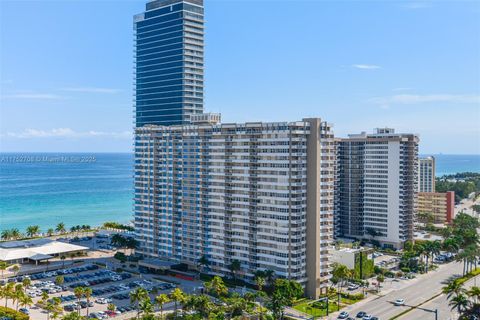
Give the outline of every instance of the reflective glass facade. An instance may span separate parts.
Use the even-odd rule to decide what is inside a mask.
[[[147,124],[170,125],[189,123],[190,115],[203,112],[204,58],[204,39],[203,0],[157,0],[147,3],[145,12],[134,16],[135,48],[135,114],[136,128]]]

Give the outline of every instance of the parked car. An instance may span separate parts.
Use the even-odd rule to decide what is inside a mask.
[[[349,313],[345,311],[343,311],[338,315],[338,319],[345,319],[349,317]]]
[[[26,315],[29,315],[30,313],[28,309],[26,308],[20,308],[19,311],[20,312]]]

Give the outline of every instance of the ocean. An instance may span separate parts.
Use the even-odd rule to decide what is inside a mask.
[[[453,155],[437,154],[431,156],[434,156],[436,161],[436,173],[435,173],[437,177],[445,175],[458,173],[461,172],[475,172],[480,173],[480,155]]]
[[[62,222],[68,227],[76,225],[100,225],[106,221],[115,221],[128,224],[132,219],[133,202],[133,155],[128,153],[79,154],[32,153],[22,154],[0,153],[0,230],[12,228],[17,228],[23,233],[28,225],[39,225],[43,231],[55,227],[57,223]]]
[[[84,154],[32,153],[22,154],[0,153],[0,231],[5,229],[16,228],[23,232],[30,225],[39,225],[43,231],[55,227],[57,223],[62,222],[68,227],[76,225],[88,225],[95,226],[107,221],[115,221],[128,224],[132,219],[133,201],[133,155],[126,153],[106,153]],[[438,175],[469,171],[474,172],[480,172],[480,155],[435,155]]]

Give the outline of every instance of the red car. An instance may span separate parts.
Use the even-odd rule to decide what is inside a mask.
[[[117,314],[113,311],[105,311],[106,314],[110,317],[115,317]]]

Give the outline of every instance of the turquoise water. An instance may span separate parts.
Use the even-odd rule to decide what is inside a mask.
[[[60,222],[64,222],[69,227],[73,225],[99,225],[106,221],[112,220],[124,223],[128,223],[132,219],[133,177],[133,156],[129,154],[50,154],[10,154],[0,153],[0,230],[16,227],[23,232],[27,226],[36,224],[40,226],[44,231]],[[468,171],[480,172],[480,155],[434,155],[437,160],[437,175]]]
[[[126,223],[132,220],[133,176],[132,166],[134,157],[130,154],[32,154],[12,154],[0,153],[0,230],[16,227],[23,232],[28,225],[38,225],[44,231],[62,221],[69,227],[75,225],[99,225],[106,221],[115,221]]]
[[[475,172],[480,173],[480,155],[453,155],[437,154],[432,156],[434,156],[436,160],[436,176],[440,176],[448,174],[453,174],[461,172]]]

